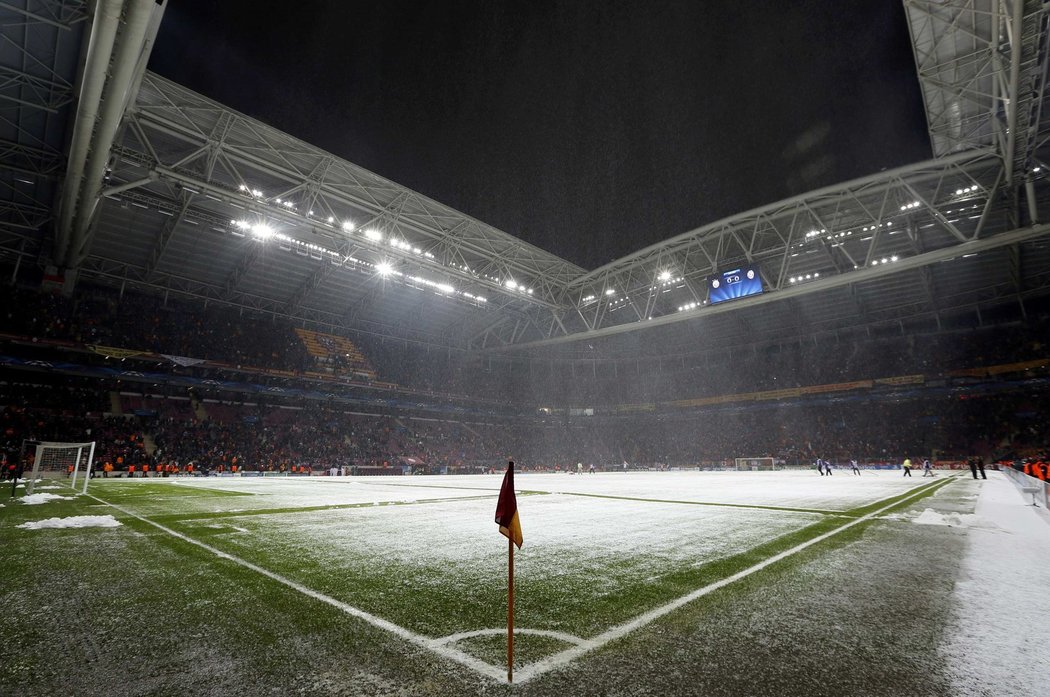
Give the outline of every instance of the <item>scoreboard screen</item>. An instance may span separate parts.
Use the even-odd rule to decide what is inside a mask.
[[[725,272],[709,281],[709,300],[712,304],[743,297],[760,294],[764,291],[757,266],[746,266]]]

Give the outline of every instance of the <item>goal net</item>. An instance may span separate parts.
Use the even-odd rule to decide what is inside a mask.
[[[744,458],[735,458],[735,463],[737,471],[772,471],[777,468],[775,458],[769,457],[746,457]]]
[[[27,458],[31,460],[32,468],[26,479],[26,494],[32,494],[36,481],[43,479],[52,479],[63,478],[68,479],[70,486],[76,489],[78,480],[82,481],[82,493],[86,493],[92,467],[95,447],[95,442],[75,443],[26,441],[23,445],[23,462],[27,464],[24,471],[29,470]]]

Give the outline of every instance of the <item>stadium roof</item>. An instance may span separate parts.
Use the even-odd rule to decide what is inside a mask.
[[[1005,4],[906,2],[935,159],[815,191],[711,223],[588,271],[143,69],[165,6],[148,0],[101,0],[92,21],[85,1],[14,0],[0,5],[6,42],[0,51],[0,254],[14,265],[55,263],[75,270],[82,279],[217,302],[308,322],[449,346],[505,350],[595,340],[640,329],[669,328],[649,335],[689,341],[698,334],[766,336],[928,318],[936,325],[946,313],[987,309],[1045,295],[1050,291],[1046,166],[1047,131],[1041,117],[1045,100],[1047,15],[1040,2]],[[763,295],[707,306],[709,282],[724,271],[749,266],[761,274]]]

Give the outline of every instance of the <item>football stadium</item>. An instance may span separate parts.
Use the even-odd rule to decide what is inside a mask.
[[[1050,126],[1042,127],[1050,46],[1050,5],[1034,0],[930,0],[740,8],[734,3],[389,4],[308,2],[298,7],[149,0],[2,0],[0,13],[0,695],[748,695],[1013,696],[1046,694],[1050,676]],[[675,123],[684,114],[762,121],[777,137]],[[812,100],[824,115],[814,127],[791,120]]]

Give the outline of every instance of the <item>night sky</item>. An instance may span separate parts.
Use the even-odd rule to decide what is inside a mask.
[[[169,3],[150,64],[152,70],[220,102],[589,269],[717,219],[796,194],[931,157],[904,9],[898,0],[738,2],[465,1],[331,1],[265,2],[177,0]]]

